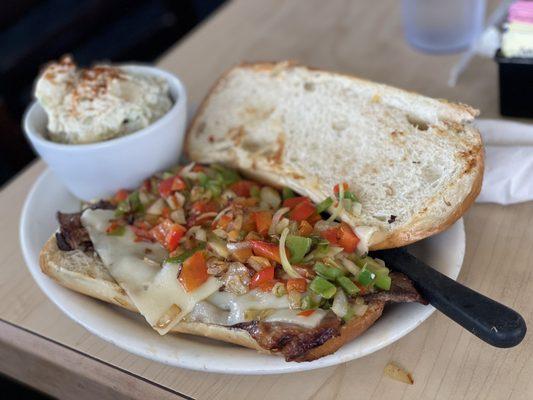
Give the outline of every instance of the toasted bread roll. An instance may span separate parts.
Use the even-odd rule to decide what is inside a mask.
[[[312,69],[284,62],[275,63],[244,64],[230,70],[220,78],[202,104],[187,134],[186,150],[190,159],[204,163],[220,162],[239,169],[253,178],[289,187],[319,203],[331,194],[334,185],[345,181],[362,204],[361,211],[343,210],[340,217],[353,226],[369,226],[379,228],[370,238],[371,250],[403,246],[442,231],[456,221],[472,203],[480,191],[483,172],[483,150],[479,133],[471,124],[478,112],[468,106],[425,97],[414,93],[340,74]]]

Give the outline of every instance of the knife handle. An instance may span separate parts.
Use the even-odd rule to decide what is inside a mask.
[[[372,252],[372,256],[382,259],[392,269],[403,273],[411,279],[423,297],[437,309],[482,340],[496,347],[506,348],[518,345],[524,337],[527,329],[525,321],[520,314],[504,305],[493,300],[451,279],[427,265],[403,249],[391,249]]]

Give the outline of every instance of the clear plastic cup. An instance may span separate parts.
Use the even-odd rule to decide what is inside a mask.
[[[406,39],[410,45],[422,51],[433,53],[449,53],[461,51],[470,47],[481,33],[483,28],[486,7],[485,0],[402,0],[402,7],[403,20]]]

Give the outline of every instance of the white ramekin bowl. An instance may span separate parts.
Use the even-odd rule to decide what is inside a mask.
[[[165,169],[177,163],[181,152],[186,125],[187,107],[186,90],[181,81],[173,74],[153,67],[136,65],[124,65],[120,67],[129,71],[149,75],[158,76],[168,81],[170,93],[174,103],[171,109],[162,117],[146,128],[118,138],[91,144],[62,144],[53,142],[45,138],[47,116],[43,108],[36,102],[30,105],[23,118],[23,126],[27,138],[36,152],[47,164],[73,195],[83,200],[93,200],[108,196],[123,188],[135,188],[147,177],[154,173]]]

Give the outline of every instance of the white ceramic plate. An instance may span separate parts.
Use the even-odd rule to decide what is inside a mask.
[[[38,257],[41,247],[57,227],[55,217],[56,211],[79,211],[80,204],[49,170],[43,173],[34,185],[25,202],[20,223],[20,240],[25,260],[34,279],[46,295],[68,316],[99,337],[137,355],[178,367],[213,372],[244,374],[263,374],[284,373],[315,369],[346,362],[374,352],[396,341],[414,329],[434,312],[434,307],[417,304],[400,304],[387,307],[382,317],[365,333],[333,354],[315,361],[306,363],[286,363],[282,357],[263,355],[251,350],[199,337],[184,335],[173,335],[161,336],[147,326],[144,320],[135,314],[63,288],[41,272],[38,263]],[[463,261],[465,242],[463,223],[461,219],[445,232],[410,247],[410,252],[453,279],[457,278]]]

